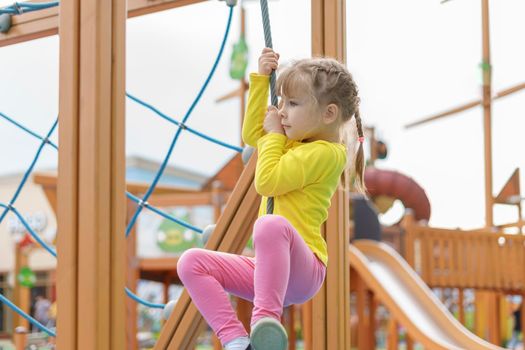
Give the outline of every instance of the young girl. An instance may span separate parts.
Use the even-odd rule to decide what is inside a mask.
[[[176,270],[195,304],[227,350],[284,350],[287,346],[287,333],[279,322],[284,306],[304,303],[315,295],[324,281],[328,259],[326,244],[320,232],[320,226],[326,220],[331,198],[338,186],[341,175],[347,163],[347,150],[341,139],[341,132],[346,122],[355,117],[360,143],[355,164],[358,187],[363,188],[363,133],[358,108],[357,88],[351,75],[343,65],[333,59],[319,58],[298,61],[284,71],[277,80],[277,91],[281,98],[279,109],[267,106],[270,74],[278,68],[279,55],[266,47],[260,56],[258,74],[251,73],[248,105],[242,133],[245,143],[258,148],[258,158],[255,177],[256,190],[262,197],[258,218],[254,226],[253,238],[255,253],[254,258],[201,249],[191,249],[182,254]],[[250,337],[237,317],[228,299],[227,292],[254,303]],[[266,215],[267,197],[274,197],[274,214]]]

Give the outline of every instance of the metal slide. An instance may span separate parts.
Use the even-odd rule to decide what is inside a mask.
[[[396,251],[386,244],[368,240],[358,240],[349,246],[349,254],[350,264],[382,303],[396,319],[399,323],[405,327],[413,340],[420,343],[427,349],[451,350],[462,349],[470,350],[485,349],[504,349],[487,342],[469,331],[454,318],[418,275]]]

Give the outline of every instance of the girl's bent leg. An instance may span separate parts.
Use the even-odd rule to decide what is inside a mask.
[[[253,278],[254,264],[253,260],[247,257],[202,249],[194,249],[187,250],[180,258],[177,265],[178,275],[189,293],[193,301],[207,322],[217,335],[223,345],[232,340],[239,337],[247,336],[246,330],[235,314],[227,294],[229,292],[247,300],[253,300]]]
[[[282,314],[283,306],[306,301],[315,295],[324,281],[326,270],[324,264],[320,262],[295,229],[285,218],[277,215],[267,215],[261,217],[255,222],[253,235],[255,252],[255,259],[254,286],[255,290],[254,305],[251,322],[252,326],[261,318],[270,317],[279,321]]]

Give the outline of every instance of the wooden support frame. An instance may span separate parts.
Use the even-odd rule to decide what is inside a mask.
[[[59,16],[59,11],[57,7],[20,15],[13,18],[13,25],[8,34],[0,34],[0,47],[24,42],[58,34]],[[205,1],[203,0],[128,0],[128,18],[139,16],[193,4]],[[47,2],[50,0],[34,0],[31,2]]]
[[[60,126],[59,138],[60,142],[58,190],[58,228],[61,233],[58,238],[58,315],[57,344],[59,349],[98,350],[125,349],[125,293],[125,217],[126,213],[125,194],[124,122],[125,110],[125,36],[126,2],[122,0],[94,1],[69,0],[61,2],[60,13]]]
[[[112,0],[105,2],[71,0],[61,3],[60,11],[56,8],[23,15],[16,18],[11,33],[0,35],[0,47],[57,34],[60,26],[61,43],[60,52],[60,141],[58,195],[58,214],[60,235],[57,246],[61,253],[58,265],[59,330],[58,347],[66,349],[125,349],[124,319],[125,253],[124,229],[126,208],[125,202],[124,157],[124,72],[125,18],[131,17],[200,2],[204,0],[128,0],[129,12],[124,0]],[[346,191],[338,191],[334,197],[329,219],[323,227],[333,268],[329,268],[326,282],[312,303],[313,347],[317,349],[350,349],[349,266],[346,251],[348,243],[348,197]],[[207,246],[222,251],[239,252],[245,245],[257,214],[258,202],[253,183],[255,161],[253,156],[239,185]],[[345,22],[345,0],[312,0],[313,50],[314,55],[329,55],[344,61],[346,55],[344,34]],[[180,349],[190,347],[203,323],[202,318],[185,293],[165,328],[173,331],[163,333],[156,348]]]

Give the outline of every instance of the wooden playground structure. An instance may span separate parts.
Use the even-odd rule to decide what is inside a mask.
[[[199,0],[111,0],[101,2],[69,0],[61,2],[60,7],[19,16],[8,34],[0,34],[0,47],[60,33],[60,147],[58,185],[44,178],[40,180],[57,213],[59,231],[57,249],[60,253],[57,272],[58,325],[56,342],[58,349],[136,349],[136,311],[124,293],[125,286],[132,288],[142,270],[130,267],[135,264],[133,233],[127,241],[124,235],[125,225],[136,205],[128,205],[126,199],[124,144],[125,136],[125,18],[203,2]],[[465,323],[463,306],[459,306],[459,323],[446,313],[441,314],[443,307],[424,287],[459,289],[458,305],[463,305],[463,290],[468,288],[476,290],[476,334],[500,346],[499,297],[506,294],[525,296],[525,261],[523,236],[493,231],[492,207],[496,200],[492,195],[491,160],[487,155],[486,206],[487,228],[473,232],[432,228],[419,223],[409,214],[402,221],[404,256],[408,265],[387,249],[364,241],[348,247],[351,234],[349,194],[341,189],[334,195],[327,222],[321,227],[328,246],[330,262],[325,284],[316,296],[302,307],[302,325],[306,350],[350,350],[353,343],[361,350],[374,349],[375,312],[381,303],[390,311],[388,349],[397,349],[399,324],[407,330],[406,349],[411,350],[417,341],[429,349],[500,349],[468,333],[460,324]],[[253,185],[256,155],[247,164],[233,190],[220,191],[211,187],[198,195],[159,189],[159,195],[150,200],[160,206],[193,203],[207,203],[215,206],[217,225],[206,245],[207,249],[241,254],[249,238],[259,204],[258,196]],[[346,61],[345,0],[311,0],[312,16],[312,55],[325,55]],[[193,349],[205,323],[185,291],[164,327],[155,349]],[[411,286],[411,301],[430,313],[429,319],[440,325],[438,335],[428,332],[412,320],[372,272],[370,267],[373,262],[393,267],[391,274]],[[486,132],[485,150],[490,156],[490,73],[483,88]],[[351,294],[355,292],[358,336],[351,340]],[[141,266],[151,270],[166,268],[166,260]],[[220,210],[222,203],[213,202],[217,197],[228,198],[224,211]],[[507,226],[523,227],[521,207],[518,221]],[[145,188],[127,186],[132,193],[141,193]],[[522,332],[525,331],[525,309],[522,302]],[[491,62],[487,48],[484,62]],[[423,284],[413,271],[420,274]]]

